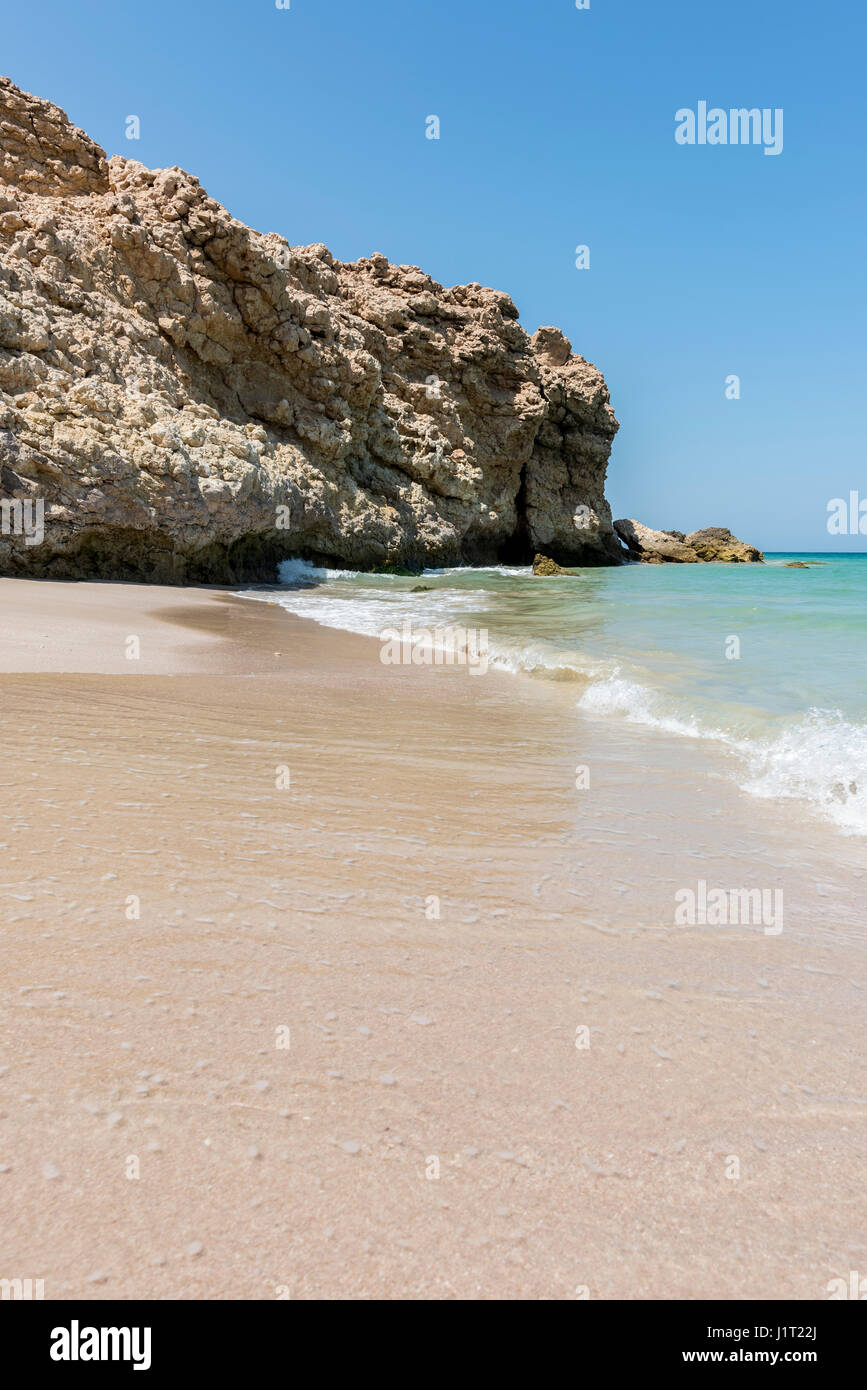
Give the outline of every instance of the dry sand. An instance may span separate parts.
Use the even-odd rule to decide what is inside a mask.
[[[503,674],[381,666],[376,642],[303,623],[278,608],[213,591],[0,580],[0,693],[4,755],[0,1107],[0,1278],[45,1278],[45,1298],[383,1298],[826,1298],[828,1280],[867,1270],[864,1213],[864,848],[788,807],[752,801],[732,787],[704,749],[577,717],[569,689]],[[784,887],[786,927],[673,927],[673,893],[702,879],[728,887]],[[575,790],[576,765],[590,765],[591,787]]]

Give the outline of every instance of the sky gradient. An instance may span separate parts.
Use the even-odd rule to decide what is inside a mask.
[[[572,0],[441,0],[433,5],[385,0],[295,0],[283,11],[271,0],[133,5],[81,0],[73,7],[47,0],[37,12],[6,8],[0,71],[27,90],[53,100],[106,149],[157,167],[180,164],[240,220],[298,243],[325,242],[342,261],[383,251],[392,261],[419,265],[445,285],[477,281],[511,293],[527,330],[554,323],[605,373],[621,428],[614,445],[607,491],[614,513],[668,529],[726,526],[766,550],[867,549],[867,536],[829,536],[827,502],[856,490],[867,500],[865,457],[865,111],[863,73],[867,19],[855,4],[735,0],[725,6],[597,0],[579,11]],[[684,146],[674,141],[676,110],[710,106],[784,109],[784,144],[776,158],[753,146]],[[426,116],[440,117],[441,139],[425,139]],[[575,269],[577,245],[590,246],[590,268]],[[726,399],[726,377],[740,377],[740,400]],[[140,117],[141,139],[124,136],[129,115]]]

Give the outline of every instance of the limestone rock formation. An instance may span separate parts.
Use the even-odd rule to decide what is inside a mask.
[[[652,563],[672,562],[677,563],[695,563],[698,559],[697,553],[688,546],[682,533],[657,531],[645,526],[641,523],[634,520],[619,520],[614,523],[614,529],[626,545],[630,553],[630,557]]]
[[[726,528],[706,528],[689,534],[686,538],[686,544],[695,550],[700,561],[717,561],[731,563],[762,563],[765,557],[757,548],[739,540]]]
[[[740,541],[727,528],[708,528],[685,535],[681,532],[654,530],[634,520],[622,519],[614,522],[614,529],[628,548],[629,558],[647,563],[692,563],[717,561],[726,563],[763,562],[764,557],[758,549]]]
[[[528,561],[539,547],[565,564],[612,564],[622,559],[603,489],[616,422],[602,375],[553,327],[528,336],[508,295],[474,284],[445,289],[415,266],[390,264],[382,254],[340,264],[323,245],[292,246],[281,235],[256,233],[232,216],[179,167],[154,171],[103,151],[55,107],[0,78],[0,498],[4,499],[0,573],[192,582],[274,578],[278,560],[292,556],[362,568]],[[44,508],[44,535],[23,523]]]

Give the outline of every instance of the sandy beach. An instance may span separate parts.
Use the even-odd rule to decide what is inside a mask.
[[[0,1184],[4,1209],[3,1272],[45,1280],[45,1298],[826,1299],[828,1281],[867,1267],[861,1224],[864,1178],[864,851],[861,843],[778,803],[751,800],[718,774],[708,749],[575,715],[575,691],[502,673],[382,665],[376,640],[333,631],[220,590],[0,579],[0,693],[5,760],[0,1096]],[[785,891],[785,928],[674,926],[674,894],[698,881]],[[589,767],[589,787],[575,788],[577,766]]]

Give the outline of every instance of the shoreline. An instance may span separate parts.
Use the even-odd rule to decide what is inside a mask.
[[[579,682],[579,711],[700,741],[721,757],[737,786],[762,801],[791,804],[796,819],[804,812],[867,845],[867,797],[850,774],[864,762],[863,694],[837,657],[846,642],[847,613],[853,621],[852,596],[866,571],[858,558],[851,567],[824,561],[816,583],[791,582],[779,561],[766,566],[699,566],[626,567],[597,581],[584,574],[572,585],[479,574],[468,584],[460,576],[443,580],[444,593],[430,593],[424,602],[455,612],[453,596],[476,587],[481,608],[473,620],[487,625],[490,610],[489,663],[536,677]],[[353,585],[328,585],[321,600],[282,600],[289,609],[344,626],[339,599],[352,597]],[[365,607],[373,615],[388,591],[373,591],[346,626],[365,628]],[[807,614],[801,633],[794,617],[802,601]],[[418,606],[413,621],[429,622]],[[821,624],[824,636],[816,643],[816,628]]]
[[[383,667],[369,638],[324,627],[227,591],[0,580],[3,730],[14,755],[4,826],[7,913],[3,944],[4,1075],[0,1076],[0,1178],[9,1208],[8,1260],[46,1283],[46,1298],[269,1298],[287,1286],[293,1298],[574,1298],[582,1286],[595,1298],[824,1298],[826,1284],[867,1260],[860,1229],[864,1108],[858,1060],[865,938],[858,906],[861,848],[716,780],[707,750],[577,715],[570,691],[492,670],[480,681],[460,669]],[[755,927],[672,927],[674,889],[701,881],[785,888],[786,929],[775,937]],[[591,788],[576,791],[574,767],[590,762]],[[128,637],[140,637],[140,657],[123,655]]]

